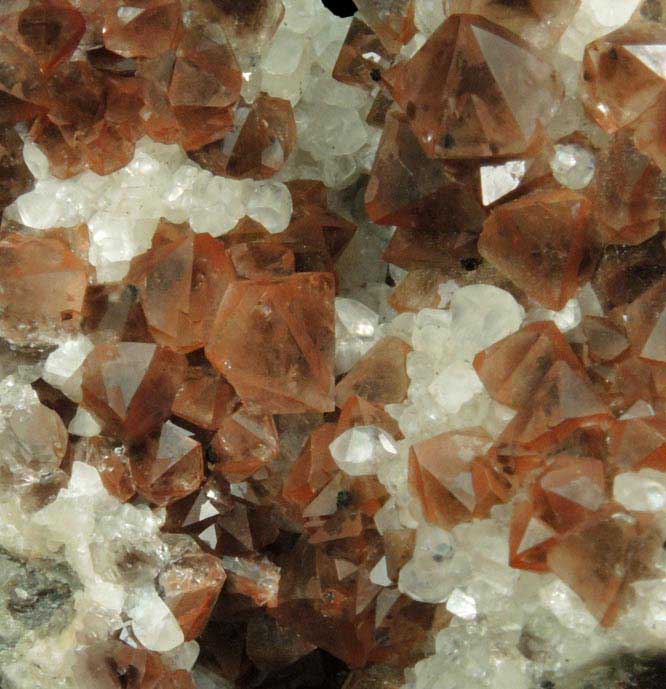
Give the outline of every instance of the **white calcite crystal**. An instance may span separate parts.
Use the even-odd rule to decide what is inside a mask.
[[[562,185],[575,190],[583,189],[588,186],[594,177],[596,160],[593,152],[582,146],[574,144],[561,144],[555,146],[554,154],[550,161],[551,170],[556,180]]]
[[[170,562],[170,550],[160,533],[164,515],[145,506],[124,505],[107,492],[96,469],[82,462],[74,462],[69,483],[49,505],[34,513],[23,513],[22,519],[16,520],[21,508],[15,498],[9,498],[0,503],[0,547],[16,556],[34,559],[49,558],[70,569],[78,582],[74,595],[74,615],[67,625],[58,635],[41,639],[35,646],[29,638],[14,651],[13,675],[16,689],[44,689],[55,686],[73,687],[73,653],[92,631],[91,620],[96,620],[94,630],[98,638],[129,628],[145,648],[162,652],[173,651],[179,655],[184,638],[178,622],[161,598],[155,584],[157,575]],[[139,564],[131,572],[123,573],[123,561],[131,555]],[[183,650],[192,663],[194,647]]]
[[[404,435],[415,440],[457,428],[481,426],[494,435],[503,429],[513,415],[513,411],[490,399],[472,366],[472,360],[478,352],[519,329],[525,317],[525,311],[508,292],[489,285],[473,285],[460,288],[453,282],[447,285],[441,303],[445,308],[420,310],[413,318],[408,314],[402,314],[384,326],[385,333],[401,336],[411,344],[414,350],[407,355],[407,373],[410,379],[408,399],[405,403],[387,406],[387,410],[397,419]]]
[[[42,377],[47,383],[60,390],[73,401],[80,402],[82,394],[81,390],[82,374],[81,367],[87,355],[95,347],[86,335],[79,334],[61,344],[47,356]]]
[[[206,232],[218,236],[231,230],[243,216],[247,215],[260,222],[271,232],[279,232],[286,228],[291,216],[292,206],[290,193],[283,183],[275,181],[236,180],[215,176],[189,161],[180,147],[155,143],[146,138],[139,141],[133,160],[124,168],[104,177],[87,171],[65,181],[48,176],[38,179],[35,189],[19,197],[7,213],[26,225],[38,229],[73,226],[80,223],[87,223],[90,236],[89,260],[97,270],[97,282],[112,282],[124,278],[132,258],[148,249],[159,219],[163,217],[174,222],[189,221],[195,232]]]
[[[361,476],[375,473],[380,465],[394,458],[397,454],[397,449],[392,438],[386,431],[374,426],[356,426],[345,431],[334,440],[330,446],[331,455],[341,470],[352,476]]]
[[[628,472],[619,474],[614,480],[613,489],[614,499],[629,510],[653,512],[661,511],[666,508],[666,473],[646,468],[636,472]]]

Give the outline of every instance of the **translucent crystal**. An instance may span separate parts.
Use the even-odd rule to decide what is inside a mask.
[[[330,446],[330,452],[338,466],[350,476],[362,476],[375,473],[381,464],[391,460],[397,453],[397,449],[391,436],[381,429],[374,426],[356,426],[344,432],[333,441]]]
[[[564,186],[576,190],[582,189],[589,185],[593,178],[595,171],[595,155],[586,148],[573,144],[555,145],[555,153],[550,163],[555,179]]]
[[[615,500],[630,510],[655,512],[663,509],[666,505],[666,476],[661,472],[646,468],[634,473],[622,473],[615,478],[613,486],[613,495]]]

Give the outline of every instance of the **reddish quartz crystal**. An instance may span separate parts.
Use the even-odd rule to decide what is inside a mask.
[[[0,126],[0,219],[5,208],[23,193],[29,190],[32,185],[32,176],[23,160],[22,151],[23,142],[14,128],[7,126]]]
[[[185,374],[186,364],[185,358],[166,348],[147,343],[122,342],[117,344],[100,344],[88,355],[83,365],[83,406],[98,418],[106,433],[122,439],[137,440],[157,428],[168,418],[173,401]]]
[[[90,438],[82,438],[75,445],[73,449],[73,460],[85,462],[96,468],[105,487],[109,492],[121,501],[126,502],[134,496],[136,489],[130,471],[129,458],[123,447],[101,436]]]
[[[368,217],[381,224],[395,225],[417,228],[423,235],[443,224],[441,219],[446,217],[445,227],[441,229],[439,243],[455,244],[463,234],[476,235],[480,230],[485,214],[474,194],[465,186],[465,178],[452,166],[441,160],[431,160],[425,155],[406,118],[396,111],[390,111],[387,116],[383,134],[367,188],[365,198]]]
[[[74,668],[78,680],[91,686],[99,684],[110,689],[146,689],[150,687],[157,689],[195,689],[195,683],[190,673],[182,669],[174,669],[157,653],[128,645],[116,639],[106,641],[98,641],[87,647],[78,648],[75,655]]]
[[[666,40],[666,27],[656,24],[646,24],[627,25],[587,45],[584,59],[582,77],[582,99],[590,116],[607,131],[612,133],[636,120],[645,110],[652,106],[666,88],[666,75],[660,62]]]
[[[250,104],[240,103],[235,111],[233,130],[226,135],[223,140],[208,144],[200,149],[190,153],[190,157],[202,166],[215,174],[241,179],[249,178],[262,179],[271,177],[284,166],[296,142],[296,125],[291,104],[286,100],[272,97],[263,92]]]
[[[547,560],[548,568],[574,590],[585,602],[591,613],[605,626],[614,622],[631,591],[630,586],[634,581],[651,576],[650,564],[656,551],[661,545],[657,530],[651,526],[651,517],[628,514],[610,505],[604,516],[592,521],[586,527],[564,538],[549,549]]]
[[[549,369],[530,398],[530,404],[523,407],[506,428],[498,441],[500,445],[512,444],[529,449],[538,450],[566,437],[577,429],[608,421],[612,418],[610,411],[604,402],[598,397],[589,380],[577,370],[573,368],[564,360],[557,360]]]
[[[279,449],[278,436],[273,417],[262,410],[250,406],[241,408],[222,421],[212,441],[211,446],[216,462],[213,469],[231,482],[243,481],[278,457]]]
[[[401,46],[409,42],[416,32],[416,27],[414,23],[414,0],[358,0],[357,5],[360,15],[377,35],[387,49],[397,53]]]
[[[187,422],[204,429],[213,431],[218,429],[225,418],[233,412],[238,405],[239,401],[231,385],[214,369],[207,362],[200,365],[189,365],[182,383],[173,402],[171,411],[176,416]]]
[[[105,15],[103,31],[104,44],[107,49],[124,57],[140,57],[153,58],[175,47],[181,26],[181,11],[180,0],[123,0],[119,3],[112,3]]]
[[[660,231],[660,223],[666,209],[662,191],[666,186],[666,176],[650,157],[637,150],[631,131],[623,128],[613,136],[597,158],[595,177],[587,192],[593,204],[596,218],[595,231],[600,243],[628,245],[642,243]]]
[[[308,410],[329,411],[333,409],[333,280],[329,273],[299,273],[286,278],[240,281],[231,284],[222,300],[206,349],[206,356],[234,387],[243,401],[259,403],[269,413],[294,413]]]
[[[162,590],[164,599],[181,626],[186,640],[194,639],[201,634],[207,623],[225,581],[226,576],[220,560],[209,554],[193,552],[184,554],[166,568],[159,576],[159,584]]]
[[[228,286],[236,276],[231,260],[222,244],[206,233],[194,234],[187,225],[179,226],[162,221],[154,236],[152,248],[147,252],[133,259],[125,282],[138,288],[144,313],[149,330],[155,341],[178,351],[187,352],[204,346],[219,304]]]
[[[432,34],[422,48],[408,61],[398,64],[384,74],[384,80],[395,100],[407,117],[425,152],[443,158],[459,158],[507,156],[523,153],[542,138],[544,125],[551,119],[562,98],[562,88],[552,67],[533,51],[528,44],[504,29],[478,16],[472,15],[452,15]]]
[[[79,326],[90,269],[89,265],[71,250],[66,231],[55,229],[47,232],[41,236],[32,236],[28,234],[9,234],[0,241],[0,327],[5,338],[17,344],[46,343],[70,332],[75,332]]]
[[[450,529],[459,523],[470,520],[473,516],[478,515],[483,507],[475,489],[475,475],[474,460],[484,454],[489,448],[492,439],[482,429],[474,428],[444,433],[414,444],[410,449],[409,481],[411,489],[418,498],[427,520],[445,529]]]
[[[352,368],[336,386],[335,396],[338,406],[343,406],[351,397],[356,395],[373,403],[383,404],[400,403],[405,399],[409,383],[409,379],[406,372],[406,356],[412,349],[407,343],[397,338],[389,337],[382,340],[371,348]]]
[[[146,446],[136,450],[131,459],[131,473],[139,493],[152,503],[164,505],[182,498],[195,491],[203,483],[204,475],[203,451],[200,443],[193,438],[191,433],[169,421],[162,426],[158,437],[147,438]]]
[[[504,27],[531,43],[541,48],[553,45],[565,30],[580,6],[580,0],[526,0],[522,2],[497,2],[493,0],[445,0],[444,4],[447,14],[460,13],[476,14]]]
[[[474,366],[485,387],[494,399],[513,408],[518,409],[528,404],[546,375],[557,361],[563,361],[574,370],[584,373],[582,365],[557,327],[550,320],[526,325],[519,331],[501,340],[477,355],[474,360]]]
[[[479,252],[530,296],[549,309],[560,310],[573,295],[591,272],[590,204],[586,198],[571,190],[537,192],[499,207],[488,217],[479,241]]]
[[[333,77],[339,81],[369,90],[373,89],[380,80],[382,70],[390,66],[393,55],[388,51],[374,32],[364,21],[354,16],[333,71]]]

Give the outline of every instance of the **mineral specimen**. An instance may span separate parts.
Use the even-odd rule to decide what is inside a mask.
[[[6,0],[0,12],[0,686],[17,689],[610,689],[664,686],[662,647],[666,638],[666,156],[666,5],[658,0],[358,0],[355,17],[337,18],[314,0]]]

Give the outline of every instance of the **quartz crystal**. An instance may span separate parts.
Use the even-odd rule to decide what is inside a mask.
[[[616,689],[665,687],[666,597],[666,96],[666,4],[661,0],[358,0],[354,17],[336,17],[318,0],[6,0],[0,8],[0,686],[10,689]]]
[[[465,158],[514,155],[524,152],[542,136],[543,127],[551,120],[562,96],[562,89],[555,70],[518,37],[476,15],[453,15],[432,35],[421,49],[408,61],[392,68],[383,77],[396,102],[411,121],[414,131],[427,154],[444,158]]]
[[[333,357],[334,353],[333,290],[331,276],[323,273],[305,273],[272,280],[237,281],[228,288],[212,326],[211,337],[205,353],[237,390],[242,399],[262,404],[266,410],[278,413],[288,413],[308,410],[327,411],[333,407]],[[247,340],[255,343],[249,352],[243,345]]]
[[[523,3],[497,3],[490,0],[444,0],[447,13],[464,13],[480,15],[499,25],[503,26],[533,44],[541,48],[554,44],[568,26],[580,6],[580,0],[546,0],[545,2],[529,0]]]

